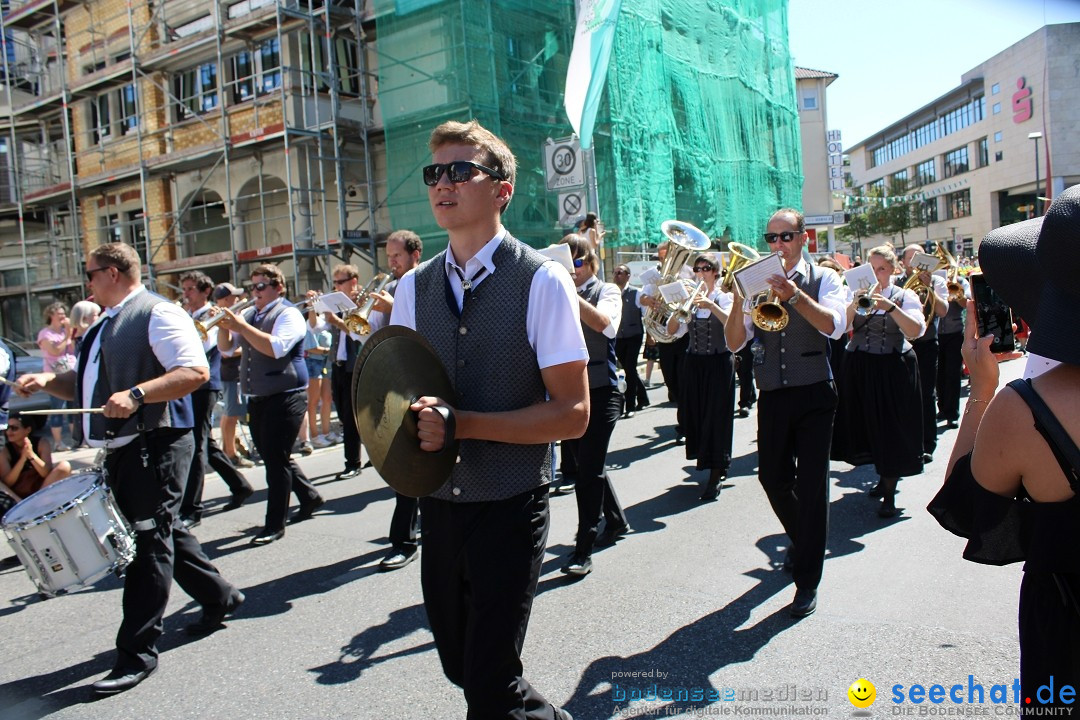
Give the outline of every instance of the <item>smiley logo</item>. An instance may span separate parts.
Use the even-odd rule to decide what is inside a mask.
[[[857,708],[864,709],[870,707],[876,699],[876,689],[874,685],[864,678],[860,678],[851,685],[848,690],[848,697],[853,706]]]

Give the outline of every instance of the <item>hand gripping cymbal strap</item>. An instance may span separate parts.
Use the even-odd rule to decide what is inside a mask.
[[[452,449],[456,438],[456,418],[454,413],[448,406],[435,406],[431,408],[443,417],[445,428],[445,433],[443,446],[439,453],[443,454]]]

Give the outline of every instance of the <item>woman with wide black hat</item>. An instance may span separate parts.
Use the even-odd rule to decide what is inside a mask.
[[[1032,325],[1029,350],[1058,364],[1032,380],[1016,380],[999,392],[997,359],[990,351],[991,336],[977,338],[973,303],[969,302],[963,354],[971,375],[971,391],[950,461],[946,483],[929,508],[944,528],[969,539],[963,557],[976,562],[1001,565],[1026,560],[1019,602],[1020,673],[1021,697],[1032,699],[1029,707],[1052,705],[1073,706],[1057,692],[1064,687],[1080,685],[1080,449],[1080,336],[1075,327],[1080,291],[1074,277],[1080,260],[1080,185],[1060,193],[1043,217],[993,230],[982,242],[978,256],[988,284]],[[1053,684],[1054,690],[1048,698],[1043,687]]]

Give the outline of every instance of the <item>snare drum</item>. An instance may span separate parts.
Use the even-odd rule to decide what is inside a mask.
[[[111,572],[120,572],[134,558],[134,539],[113,501],[100,469],[83,470],[44,488],[22,500],[3,516],[2,525],[9,542],[41,593],[51,596],[89,585]]]

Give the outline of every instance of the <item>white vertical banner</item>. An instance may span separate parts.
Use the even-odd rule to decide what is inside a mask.
[[[594,125],[604,85],[615,33],[615,26],[622,0],[576,0],[577,12],[577,22],[574,43],[570,58],[565,87],[564,106],[571,125],[579,138],[583,149],[590,149]]]

